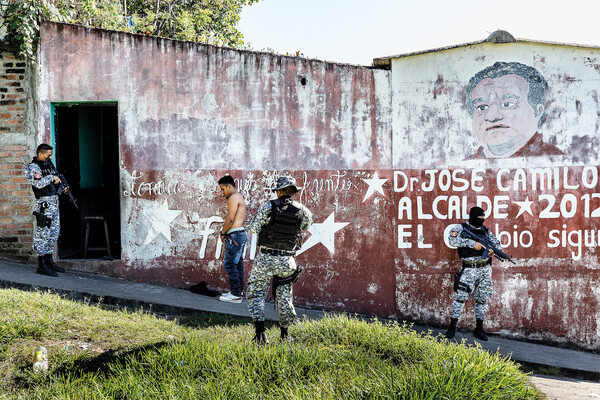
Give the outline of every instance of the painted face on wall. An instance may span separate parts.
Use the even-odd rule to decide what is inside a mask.
[[[472,128],[474,136],[483,147],[486,157],[491,158],[509,157],[526,144],[536,132],[544,108],[542,104],[536,105],[537,113],[527,100],[529,85],[526,80],[518,75],[512,74],[493,79],[487,78],[478,83],[473,90],[472,94],[474,110]]]

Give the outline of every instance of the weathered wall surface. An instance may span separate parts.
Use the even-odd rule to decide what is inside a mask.
[[[487,212],[486,224],[500,238],[506,253],[514,255],[517,265],[495,262],[493,269],[495,293],[489,303],[489,319],[486,324],[492,330],[525,337],[558,341],[576,341],[598,348],[600,333],[600,269],[598,258],[600,208],[598,139],[600,52],[596,49],[530,43],[484,44],[395,59],[392,63],[394,121],[393,158],[398,225],[397,286],[398,313],[409,318],[446,321],[451,294],[448,272],[459,269],[456,252],[445,243],[448,226],[466,218],[470,207],[479,203]],[[475,74],[497,62],[515,62],[535,68],[548,83],[544,114],[537,129],[545,144],[514,157],[482,158],[477,156],[481,141],[492,140],[497,131],[508,131],[522,123],[516,113],[527,108],[528,98],[511,95],[506,82],[494,90],[492,98],[480,98],[481,121],[469,115],[466,105],[467,83]],[[474,324],[472,303],[462,316],[462,324]],[[479,122],[486,124],[480,140],[476,140]],[[424,243],[432,244],[429,248],[418,248]],[[424,234],[417,235],[418,226]]]
[[[394,314],[394,240],[388,226],[392,217],[378,192],[365,199],[366,180],[378,169],[391,164],[391,97],[389,72],[303,59],[262,54],[65,25],[46,24],[43,28],[40,60],[39,135],[50,138],[51,123],[49,111],[51,102],[117,101],[119,110],[122,193],[122,261],[115,266],[115,274],[184,287],[204,280],[223,289],[227,287],[222,266],[222,248],[217,234],[224,217],[225,202],[215,182],[227,172],[235,177],[247,201],[250,215],[272,194],[268,191],[279,173],[292,173],[305,188],[299,197],[313,211],[316,222],[298,260],[307,270],[295,292],[300,303],[390,316]],[[256,247],[250,247],[246,256],[249,267]]]
[[[598,164],[597,89],[598,61],[597,50],[537,44],[479,45],[393,60],[391,72],[303,59],[248,52],[57,24],[44,24],[42,31],[38,106],[39,138],[51,138],[50,102],[118,101],[120,139],[122,260],[113,263],[112,274],[185,287],[202,280],[225,290],[226,284],[218,232],[223,222],[225,203],[215,181],[227,172],[234,176],[247,201],[250,215],[271,195],[268,189],[279,174],[290,173],[304,186],[300,199],[315,213],[315,222],[297,259],[307,270],[294,290],[298,304],[405,318],[437,324],[446,324],[452,298],[451,277],[459,267],[456,252],[444,242],[448,227],[465,219],[470,206],[481,203],[490,216],[487,221],[518,265],[494,263],[495,288],[486,325],[490,331],[521,337],[573,343],[596,349],[600,343],[599,274],[597,255]],[[544,141],[561,154],[495,159],[469,159],[478,149],[471,118],[465,111],[465,87],[471,75],[497,61],[517,61],[537,68],[550,84],[541,131]],[[460,325],[471,325],[473,309],[469,302]],[[245,257],[248,271],[257,249],[251,242]],[[510,97],[502,107],[516,106]]]
[[[35,77],[33,71],[24,61],[17,58],[12,48],[0,47],[0,186],[2,190],[0,196],[0,257],[26,261],[30,258],[33,229],[33,219],[31,215],[33,196],[28,183],[23,175],[24,167],[30,160],[35,148],[34,121],[35,115],[33,98]]]

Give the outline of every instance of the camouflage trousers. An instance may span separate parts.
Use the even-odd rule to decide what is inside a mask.
[[[44,210],[43,215],[50,220],[49,226],[39,226],[37,220],[33,240],[33,249],[37,256],[41,256],[54,253],[53,252],[54,245],[59,236],[60,228],[60,222],[58,196],[44,196],[37,200],[35,208],[35,212],[40,212],[43,203],[47,203],[47,208]]]
[[[475,318],[479,320],[484,320],[488,299],[493,295],[492,272],[492,267],[489,265],[481,268],[464,268],[460,280],[461,287],[464,288],[468,287],[475,302]],[[459,288],[455,295],[455,298],[451,306],[451,318],[459,318],[463,310],[465,303],[469,296],[469,292]]]
[[[294,273],[296,269],[296,263],[294,257],[288,256],[276,256],[265,254],[260,252],[253,262],[252,269],[247,284],[247,292],[246,296],[248,303],[248,308],[251,316],[254,321],[264,321],[264,309],[271,282],[272,276],[287,277]],[[296,314],[293,304],[292,284],[286,284],[278,287],[275,295],[275,299],[279,314],[280,327],[287,327],[293,324]]]

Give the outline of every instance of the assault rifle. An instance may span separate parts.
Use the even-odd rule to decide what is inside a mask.
[[[48,163],[53,170],[54,175],[58,176],[61,182],[57,192],[60,194],[66,194],[68,198],[74,207],[79,210],[76,200],[71,191],[68,183],[64,175],[59,173],[54,165],[50,159],[48,159]]]
[[[516,263],[505,253],[500,249],[494,246],[494,244],[484,235],[480,235],[468,229],[463,228],[461,235],[464,237],[474,240],[480,243],[485,248],[484,252],[481,257],[483,259],[487,258],[491,249],[493,252],[493,256],[502,262],[507,260],[516,265]]]

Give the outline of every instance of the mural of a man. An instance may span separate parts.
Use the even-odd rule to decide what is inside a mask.
[[[466,90],[466,108],[472,119],[472,133],[480,145],[476,153],[466,159],[521,157],[551,155],[561,155],[565,153],[552,144],[544,142],[538,130],[541,125],[545,109],[546,94],[548,89],[547,82],[537,69],[517,62],[498,62],[478,72],[469,80]]]

